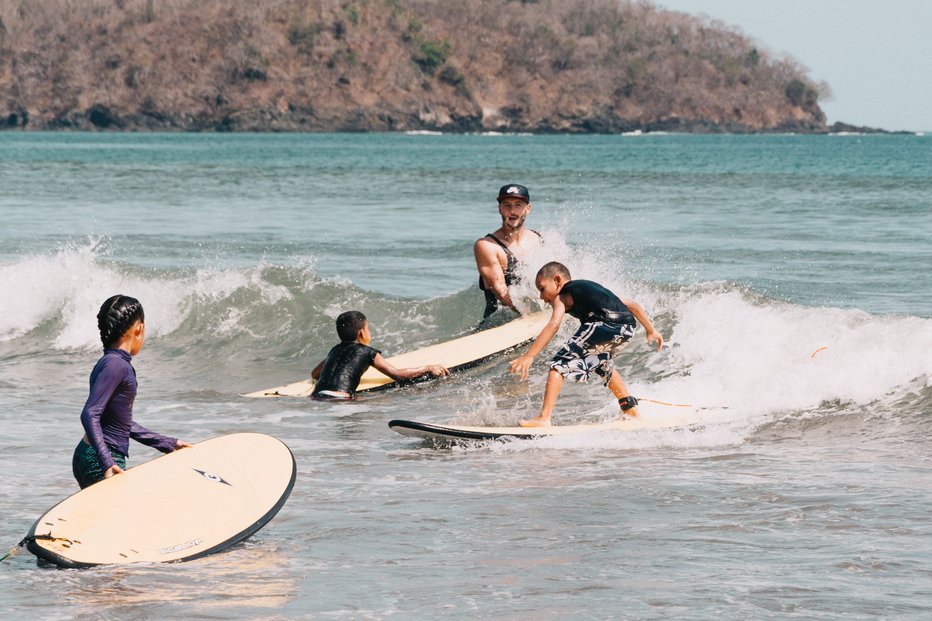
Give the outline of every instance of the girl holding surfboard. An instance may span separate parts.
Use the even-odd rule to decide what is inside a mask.
[[[103,479],[121,473],[126,466],[130,438],[165,453],[191,445],[178,439],[152,432],[133,420],[132,410],[137,391],[137,379],[130,360],[143,348],[145,340],[144,310],[137,299],[123,295],[116,295],[103,302],[97,317],[101,340],[104,347],[104,353],[91,372],[89,395],[81,414],[81,421],[86,433],[75,449],[72,463],[74,475],[80,487],[84,488]]]

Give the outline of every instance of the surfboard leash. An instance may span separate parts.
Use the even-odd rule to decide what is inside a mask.
[[[639,402],[642,401],[656,404],[671,407],[695,407],[690,404],[678,404],[670,403],[654,400],[647,398],[641,397],[637,399]]]
[[[0,562],[2,562],[8,558],[15,556],[19,551],[19,549],[26,545],[30,539],[29,537],[25,537],[7,553],[2,557],[0,557]]]
[[[8,558],[15,556],[18,552],[20,547],[25,543],[21,542],[15,546],[7,553],[2,557],[0,557],[0,562],[2,562]]]
[[[19,550],[30,542],[38,540],[49,541],[66,541],[69,543],[74,543],[70,540],[62,537],[53,537],[50,531],[48,534],[42,535],[37,535],[24,537],[17,545],[11,548],[9,552],[0,558],[0,562],[2,562],[8,558],[18,555]]]
[[[642,401],[664,406],[671,407],[693,408],[699,410],[715,410],[728,409],[728,406],[712,407],[699,407],[689,404],[670,403],[642,397],[636,398],[640,402]]]

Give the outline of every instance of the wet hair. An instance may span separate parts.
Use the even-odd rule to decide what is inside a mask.
[[[355,341],[360,330],[365,327],[367,320],[364,314],[358,311],[347,311],[339,315],[336,321],[336,327],[338,335],[343,342]]]
[[[115,295],[105,301],[101,307],[97,316],[101,340],[104,348],[108,348],[115,344],[133,326],[136,321],[144,322],[144,311],[140,302],[135,298],[123,295]]]
[[[568,281],[572,279],[568,268],[560,262],[553,261],[546,264],[538,271],[536,278],[539,279],[551,279],[558,275],[560,275],[564,280]]]

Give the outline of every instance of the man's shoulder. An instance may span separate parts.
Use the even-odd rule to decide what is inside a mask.
[[[520,244],[529,243],[533,245],[542,245],[544,242],[544,238],[542,234],[535,230],[531,229],[524,229],[520,238]]]
[[[495,247],[501,248],[505,243],[500,235],[502,234],[502,229],[487,234],[476,240],[475,244],[479,245],[482,241]],[[543,238],[542,234],[535,230],[524,228],[518,236],[517,241],[519,245],[529,240],[534,242],[543,243]]]
[[[492,252],[496,254],[500,252],[504,252],[502,244],[494,235],[490,233],[476,240],[474,244],[474,249],[477,251]]]

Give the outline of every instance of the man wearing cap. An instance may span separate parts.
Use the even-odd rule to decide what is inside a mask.
[[[527,187],[517,184],[509,184],[501,187],[497,198],[502,222],[501,228],[477,240],[474,245],[474,255],[480,276],[479,284],[485,295],[486,305],[483,318],[487,318],[501,306],[505,306],[519,313],[511,298],[508,287],[520,280],[517,271],[520,259],[529,254],[540,242],[540,234],[525,227],[525,220],[531,210],[530,196]]]

